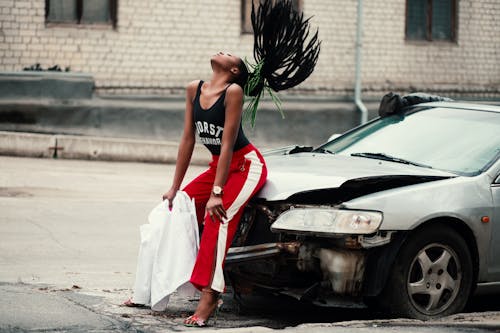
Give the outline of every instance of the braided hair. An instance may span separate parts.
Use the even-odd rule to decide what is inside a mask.
[[[257,10],[252,2],[251,20],[254,32],[254,57],[256,65],[248,64],[252,71],[250,73],[242,60],[240,67],[240,76],[237,83],[244,87],[244,92],[250,99],[245,111],[245,119],[250,120],[254,127],[259,100],[266,90],[267,91],[284,117],[281,107],[281,100],[273,93],[293,87],[304,81],[313,71],[318,59],[321,43],[318,38],[318,29],[309,39],[309,22],[310,18],[306,19],[294,9],[291,0],[262,0]]]

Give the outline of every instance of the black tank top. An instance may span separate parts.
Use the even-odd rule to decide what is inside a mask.
[[[193,115],[195,128],[202,142],[209,150],[214,155],[220,155],[220,149],[222,141],[222,136],[225,120],[225,107],[224,103],[227,87],[214,104],[207,109],[202,109],[200,102],[201,88],[204,81],[200,81],[194,101],[193,106]],[[244,133],[240,122],[239,129],[233,151],[238,150],[249,144],[249,142]]]

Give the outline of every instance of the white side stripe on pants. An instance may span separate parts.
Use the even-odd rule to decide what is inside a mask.
[[[225,253],[227,239],[228,223],[234,216],[245,202],[248,200],[258,184],[262,173],[262,163],[259,159],[255,151],[253,151],[245,155],[245,158],[250,161],[250,165],[246,181],[238,195],[230,207],[226,211],[227,218],[222,221],[225,223],[221,223],[219,228],[217,248],[217,255],[215,269],[211,287],[214,291],[223,292],[225,285],[222,266]]]

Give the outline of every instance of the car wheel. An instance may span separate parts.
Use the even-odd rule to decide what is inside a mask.
[[[397,258],[382,296],[383,300],[390,312],[397,315],[424,320],[445,316],[462,311],[470,295],[473,278],[473,271],[471,255],[465,240],[453,229],[444,225],[435,225],[426,228],[412,235],[403,246]]]

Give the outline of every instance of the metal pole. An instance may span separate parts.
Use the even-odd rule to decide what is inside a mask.
[[[354,101],[357,108],[361,115],[361,124],[365,123],[367,122],[368,114],[366,106],[363,103],[361,99],[361,72],[362,50],[362,41],[363,19],[363,0],[358,0],[357,13],[357,20],[356,43],[355,66],[355,92]]]

